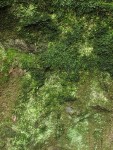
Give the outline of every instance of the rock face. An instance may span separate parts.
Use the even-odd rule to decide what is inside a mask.
[[[19,78],[11,78],[8,82],[8,83],[3,84],[5,85],[0,85],[0,122],[1,122],[6,118],[10,118],[12,121],[12,112],[15,105],[16,101],[17,100],[19,95],[21,91],[21,84]]]
[[[3,42],[0,43],[0,47],[5,49],[12,48],[19,50],[21,50],[27,52],[36,52],[36,48],[37,49],[35,44],[31,44],[22,39],[11,39],[7,40]]]
[[[68,114],[70,115],[74,114],[74,111],[72,107],[71,106],[67,106],[65,109]]]
[[[50,146],[50,148],[49,146],[47,150],[62,150],[56,146]]]
[[[22,69],[17,67],[15,68],[11,68],[9,71],[9,75],[13,77],[19,77],[23,76],[26,72],[26,70],[22,70]]]

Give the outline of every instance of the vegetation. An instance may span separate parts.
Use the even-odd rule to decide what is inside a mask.
[[[113,38],[113,0],[78,0],[48,0],[50,1],[42,0],[8,0],[6,1],[0,0],[0,18],[1,22],[0,27],[0,114],[0,149],[5,150],[85,150],[89,150],[93,149],[98,150],[113,150],[113,130],[112,126],[113,122],[112,118],[113,114],[112,102],[113,96],[112,90],[113,90]]]

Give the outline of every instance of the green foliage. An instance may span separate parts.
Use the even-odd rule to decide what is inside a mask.
[[[29,54],[29,51],[23,52],[21,49],[15,50],[11,48],[7,50],[4,48],[0,49],[0,72],[3,76],[0,83],[3,83],[11,79],[9,73],[11,68],[19,68],[25,71],[25,75],[21,78],[22,86],[22,91],[19,97],[13,112],[16,117],[16,121],[12,122],[9,134],[3,132],[3,129],[1,132],[4,136],[8,144],[5,145],[5,149],[14,150],[18,149],[22,150],[49,149],[50,146],[58,146],[62,149],[72,150],[79,149],[102,149],[97,141],[102,139],[103,130],[107,128],[107,123],[111,118],[105,115],[105,110],[110,113],[111,111],[112,102],[110,101],[113,97],[112,92],[112,84],[113,68],[112,69],[113,63],[113,35],[112,26],[113,22],[112,17],[113,6],[112,1],[104,0],[100,0],[96,1],[92,0],[81,0],[77,1],[71,0],[53,0],[49,1],[43,0],[30,0],[28,1],[13,0],[9,1],[0,1],[0,15],[2,19],[0,29],[0,37],[2,37],[1,43],[3,43],[5,48],[5,40],[10,39],[21,39],[27,41],[27,42],[36,46],[37,50]],[[91,148],[88,143],[88,140],[93,143]],[[5,142],[1,142],[0,144],[3,146]],[[2,127],[5,128],[5,122],[4,122]],[[6,128],[6,132],[10,128]],[[105,143],[105,149],[107,147]]]
[[[4,0],[0,0],[0,7],[3,7],[8,6],[12,4],[13,0],[9,0],[5,1]]]

